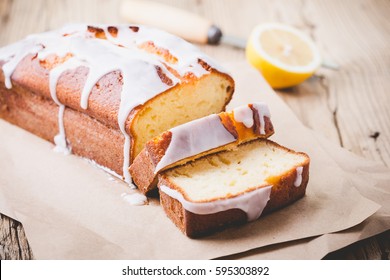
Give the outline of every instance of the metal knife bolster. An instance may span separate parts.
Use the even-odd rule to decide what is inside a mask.
[[[223,34],[220,28],[214,25],[211,25],[208,30],[207,35],[207,44],[214,45],[220,44],[220,43],[229,45],[237,48],[244,49],[245,49],[246,45],[246,41],[242,38],[237,37],[228,35],[223,35]]]

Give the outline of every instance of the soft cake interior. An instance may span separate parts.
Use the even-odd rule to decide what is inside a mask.
[[[209,201],[234,195],[262,186],[271,185],[275,178],[282,176],[294,168],[301,166],[307,161],[307,157],[303,154],[294,152],[267,140],[256,140],[239,146],[236,150],[222,152],[202,158],[182,166],[167,171],[166,174],[171,182],[176,186],[180,186],[180,190],[186,199],[194,202]]]
[[[169,94],[163,93],[148,102],[135,117],[132,132],[134,147],[133,159],[141,152],[146,142],[163,132],[173,127],[214,113],[218,113],[222,111],[229,100],[233,91],[232,82],[223,75],[219,74],[213,75],[205,75],[198,80],[193,79],[182,86],[176,87],[170,90]]]

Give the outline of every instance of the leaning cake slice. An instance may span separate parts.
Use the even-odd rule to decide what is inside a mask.
[[[169,170],[159,175],[159,180],[158,184],[161,204],[167,215],[176,225],[182,231],[191,238],[207,235],[220,230],[229,226],[256,220],[263,214],[287,205],[304,196],[309,177],[309,158],[306,154],[294,151],[266,139],[257,139],[241,145],[233,150],[220,152],[206,156],[197,160]]]
[[[175,127],[148,141],[145,147],[134,161],[130,168],[130,172],[134,182],[143,193],[148,194],[153,193],[157,186],[157,174],[172,167],[184,164],[206,155],[220,151],[232,149],[241,144],[257,138],[267,138],[274,133],[273,127],[270,117],[270,113],[267,105],[263,103],[254,103],[238,107],[230,112],[223,112],[219,114],[213,114]]]

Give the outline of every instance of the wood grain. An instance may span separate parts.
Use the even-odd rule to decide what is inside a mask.
[[[390,51],[390,0],[293,0],[287,1],[247,0],[243,1],[229,0],[159,0],[161,2],[192,11],[210,19],[222,28],[224,33],[247,38],[255,24],[270,21],[276,21],[291,24],[306,32],[318,45],[324,58],[336,62],[341,67],[337,72],[322,68],[311,78],[300,85],[293,88],[277,92],[305,125],[356,154],[379,161],[390,167]],[[84,1],[74,0],[53,1],[47,0],[0,0],[0,46],[16,41],[29,34],[57,28],[68,22],[87,22],[120,23],[118,7],[121,0],[88,0]],[[33,257],[24,234],[21,224],[0,214],[0,259],[26,259]],[[389,259],[390,235],[389,231],[373,238],[364,240],[328,255],[326,259]],[[244,52],[227,46],[201,46],[202,50],[220,61],[241,61],[245,59]]]
[[[18,259],[20,260],[33,259],[33,254],[31,249],[29,245],[22,226],[19,222],[12,219],[4,215],[0,214],[0,260]]]

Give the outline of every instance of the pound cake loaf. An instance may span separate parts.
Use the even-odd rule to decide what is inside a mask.
[[[213,114],[175,127],[163,133],[147,142],[145,147],[135,159],[130,168],[130,173],[134,182],[143,193],[149,195],[153,193],[157,188],[157,174],[173,167],[187,163],[203,156],[223,150],[228,150],[233,148],[242,143],[258,138],[267,138],[274,133],[273,127],[268,106],[263,103],[254,103],[239,107],[230,112],[223,112],[218,114]]]
[[[191,238],[207,235],[233,225],[254,221],[264,214],[287,205],[304,196],[309,177],[309,158],[305,153],[295,152],[266,139],[258,139],[242,144],[233,150],[220,152],[203,157],[187,164],[170,169],[160,174],[158,185],[160,196],[160,202],[167,215],[181,231]]]
[[[0,118],[23,128],[43,138],[56,144],[56,149],[75,154],[90,159],[124,177],[127,182],[131,181],[128,168],[135,157],[143,148],[147,141],[170,128],[195,119],[223,111],[230,100],[234,89],[234,81],[222,68],[192,45],[177,37],[162,31],[137,25],[121,25],[117,26],[101,25],[68,25],[59,30],[29,36],[23,40],[0,49]]]

